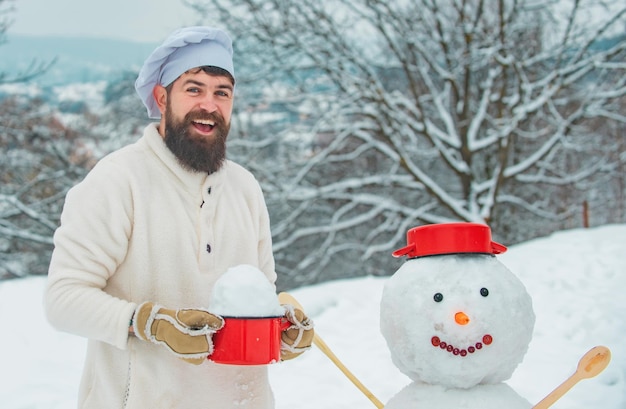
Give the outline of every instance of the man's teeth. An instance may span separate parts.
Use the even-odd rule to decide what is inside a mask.
[[[214,121],[206,120],[195,120],[194,122],[204,125],[213,126],[215,125],[215,123]]]

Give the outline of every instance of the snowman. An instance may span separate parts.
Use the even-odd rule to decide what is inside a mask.
[[[433,408],[442,409],[528,409],[533,406],[504,382],[510,377],[525,355],[532,336],[535,318],[530,297],[521,281],[494,256],[505,251],[506,247],[492,241],[489,226],[475,223],[445,223],[416,227],[407,232],[407,246],[394,252],[395,257],[405,256],[409,258],[387,281],[382,294],[380,313],[380,328],[389,348],[394,365],[412,380],[385,405],[385,409]]]

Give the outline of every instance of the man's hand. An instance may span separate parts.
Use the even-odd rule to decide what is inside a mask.
[[[213,351],[212,334],[224,326],[224,321],[221,317],[200,309],[187,309],[171,310],[149,302],[145,302],[137,307],[133,322],[133,330],[136,336],[140,339],[164,346],[172,353],[188,362],[198,365],[204,362]]]
[[[305,315],[303,311],[288,304],[283,305],[286,311],[285,316],[292,325],[290,326],[281,333],[281,361],[289,360],[298,356],[310,348],[314,337],[314,323]]]

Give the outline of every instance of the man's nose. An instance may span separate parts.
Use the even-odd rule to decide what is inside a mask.
[[[211,96],[206,96],[205,98],[204,96],[200,102],[200,108],[210,113],[214,112],[218,110],[217,104],[215,102],[213,97]]]

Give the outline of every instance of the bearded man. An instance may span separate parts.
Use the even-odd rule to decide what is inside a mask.
[[[207,310],[215,281],[232,266],[247,264],[259,268],[273,285],[276,279],[269,216],[260,186],[250,171],[226,158],[226,142],[231,120],[235,87],[231,40],[225,31],[209,27],[188,27],[175,31],[147,58],[134,85],[151,118],[160,120],[147,126],[138,141],[102,158],[84,180],[68,191],[60,225],[56,232],[44,304],[49,322],[58,329],[88,338],[87,354],[78,399],[79,408],[224,408],[273,409],[273,394],[268,381],[267,366],[218,365],[209,359],[213,350],[212,335],[224,326],[223,318]],[[291,307],[284,313],[292,325],[283,332],[281,359],[293,359],[311,346],[314,326],[302,312]]]

